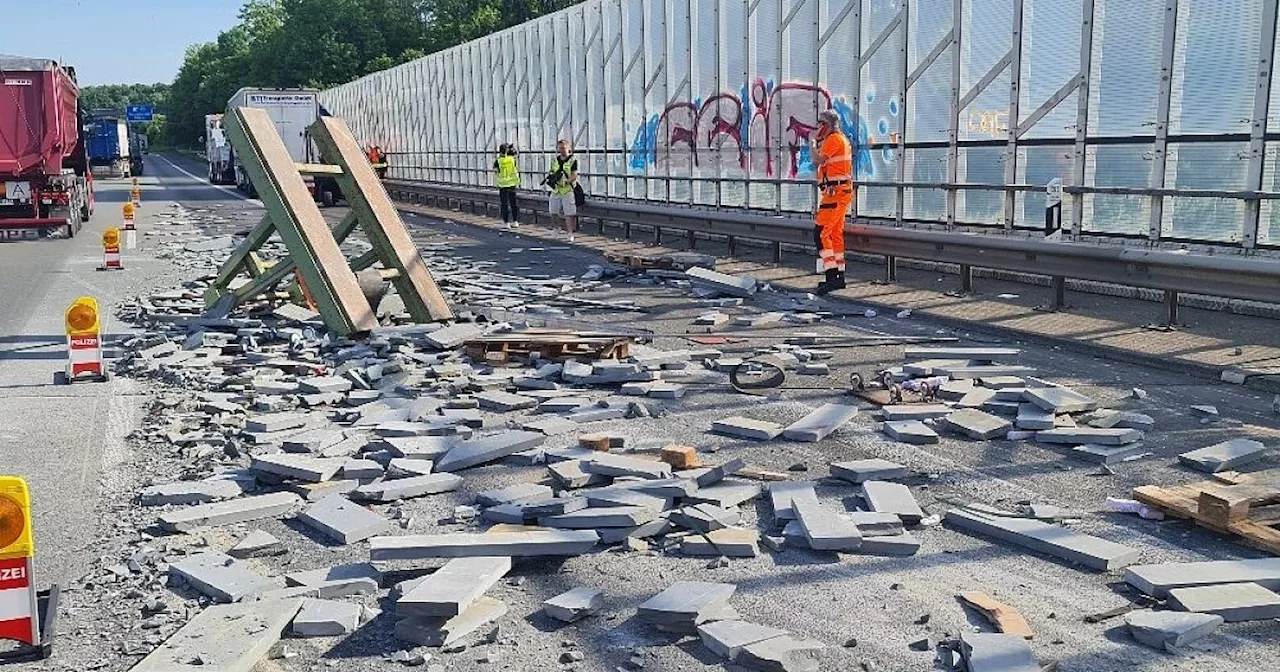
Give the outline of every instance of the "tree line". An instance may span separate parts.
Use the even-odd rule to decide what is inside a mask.
[[[290,88],[295,87],[329,88],[570,6],[581,0],[248,0],[239,13],[239,24],[221,33],[215,41],[189,47],[177,76],[167,92],[166,135],[174,146],[197,146],[204,133],[204,115],[223,112],[230,96],[242,87]]]

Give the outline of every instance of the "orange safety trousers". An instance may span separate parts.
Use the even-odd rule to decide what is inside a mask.
[[[831,186],[822,190],[821,197],[816,216],[816,234],[819,250],[818,271],[837,270],[843,272],[846,266],[845,257],[844,222],[854,199],[854,188],[850,183]]]

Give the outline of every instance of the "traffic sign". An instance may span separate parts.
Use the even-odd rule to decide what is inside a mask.
[[[131,104],[126,106],[126,120],[130,123],[140,123],[151,122],[153,119],[153,106],[150,104]]]

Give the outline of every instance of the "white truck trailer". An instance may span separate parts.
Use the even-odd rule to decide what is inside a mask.
[[[320,116],[320,106],[318,100],[318,89],[269,89],[245,88],[236,92],[228,102],[228,112],[241,107],[258,108],[266,111],[274,123],[290,155],[296,163],[308,163],[317,154],[306,131]],[[236,159],[232,150],[235,182],[238,190],[251,196],[256,196],[253,186],[240,161]],[[309,189],[315,194],[315,184],[313,178],[305,177]]]

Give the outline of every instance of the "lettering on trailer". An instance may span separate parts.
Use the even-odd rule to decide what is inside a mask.
[[[5,189],[4,195],[6,199],[17,201],[30,201],[32,197],[30,183],[23,181],[11,181],[4,183]]]
[[[30,86],[34,85],[34,81],[30,79],[6,78],[3,83],[7,86]]]
[[[314,95],[304,94],[250,94],[248,97],[248,103],[260,105],[266,104],[275,105],[307,106],[316,104],[316,99]]]

